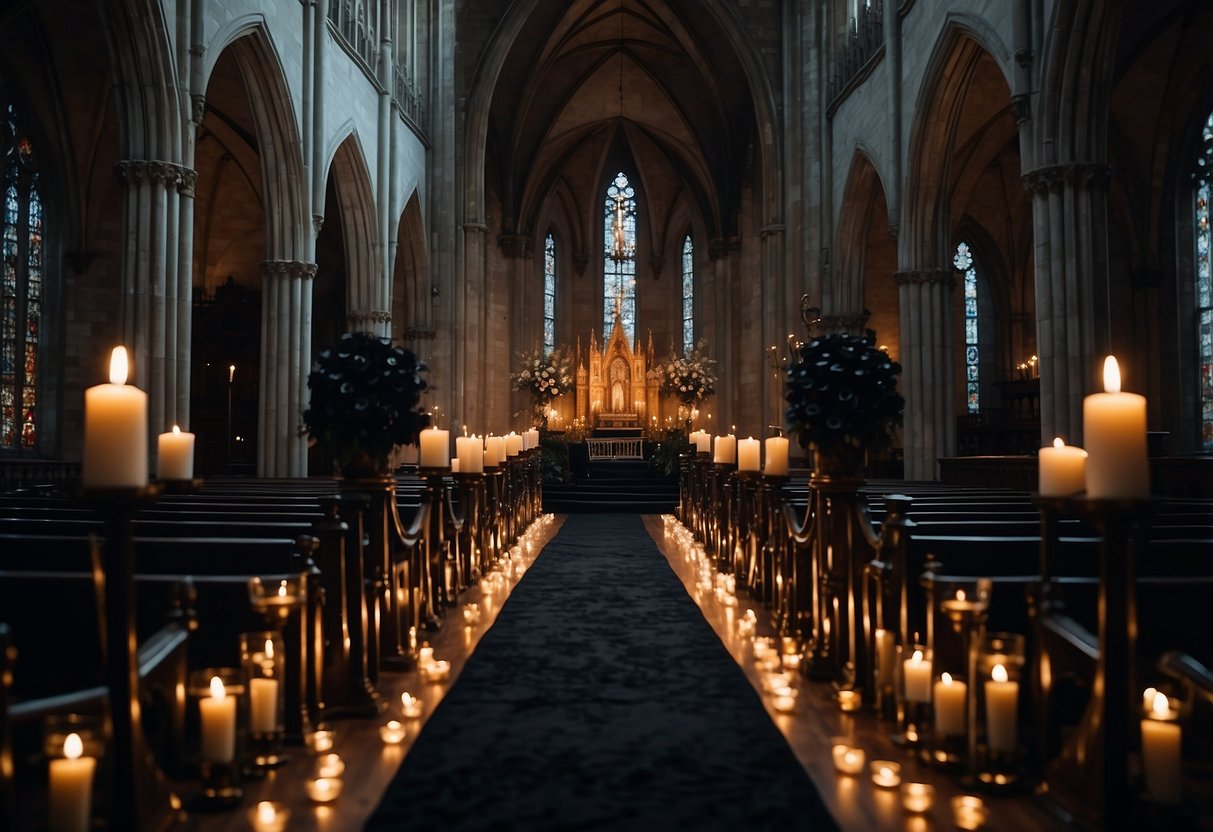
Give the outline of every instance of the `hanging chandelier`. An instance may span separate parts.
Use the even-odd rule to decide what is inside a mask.
[[[635,242],[628,238],[624,221],[627,201],[635,193],[621,171],[616,177],[612,187],[609,191],[615,201],[612,223],[612,237],[611,258],[616,264],[633,259],[635,255]],[[619,74],[618,87],[619,115],[621,123],[624,117],[623,102],[623,65],[624,29],[623,6],[621,1],[619,8]]]

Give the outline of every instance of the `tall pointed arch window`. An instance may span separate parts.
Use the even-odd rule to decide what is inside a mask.
[[[962,240],[958,245],[953,260],[954,267],[962,273],[963,281],[965,351],[964,356],[967,413],[973,414],[979,412],[979,361],[977,273],[969,245]]]
[[[612,334],[616,304],[620,304],[624,331],[629,343],[634,342],[636,301],[635,288],[636,210],[635,191],[623,171],[617,173],[607,188],[604,203],[604,280],[603,284],[604,314],[603,339],[608,340]]]
[[[684,354],[688,355],[692,352],[695,342],[693,309],[694,291],[694,272],[693,245],[691,236],[687,234],[683,240],[681,260],[682,286],[682,318]]]
[[[1213,451],[1213,266],[1210,259],[1213,246],[1213,230],[1210,225],[1210,203],[1213,187],[1213,112],[1202,127],[1201,142],[1193,175],[1194,187],[1193,222],[1195,287],[1198,322],[1198,361],[1199,371],[1201,444],[1204,451]]]
[[[545,355],[549,355],[555,348],[555,306],[557,267],[556,262],[556,247],[553,233],[548,233],[545,240],[544,266],[543,346]]]
[[[29,136],[22,129],[16,108],[10,102],[4,110],[0,146],[3,152],[2,182],[4,201],[0,227],[0,450],[36,448],[37,440],[37,388],[38,358],[44,274],[43,209],[35,148]]]

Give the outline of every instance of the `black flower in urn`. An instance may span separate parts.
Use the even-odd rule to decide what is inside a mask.
[[[903,418],[904,399],[896,390],[896,379],[902,368],[885,351],[875,347],[871,336],[833,334],[813,339],[799,347],[798,360],[787,368],[786,418],[789,431],[803,448],[814,445],[819,455],[843,455],[857,451],[875,451],[889,447]]]
[[[311,394],[309,407],[302,415],[310,436],[342,469],[364,460],[386,460],[395,444],[417,444],[419,432],[429,423],[429,416],[417,410],[421,394],[428,387],[422,376],[426,368],[410,350],[392,346],[391,340],[367,333],[345,333],[336,346],[322,350],[307,381]]]

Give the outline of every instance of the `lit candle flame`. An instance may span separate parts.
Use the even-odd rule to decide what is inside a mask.
[[[63,749],[64,757],[74,760],[80,758],[83,753],[83,744],[80,736],[76,733],[70,733],[65,740]]]
[[[958,589],[956,595],[956,601],[962,602],[966,600],[966,595],[964,589]]]
[[[945,686],[949,686],[953,684],[953,680],[950,674],[946,672],[941,674],[941,681]]]
[[[171,432],[175,436],[179,436],[181,432],[178,425],[174,425]]]
[[[1118,363],[1115,356],[1110,355],[1105,358],[1104,367],[1104,388],[1106,393],[1121,393],[1121,378]]]
[[[273,803],[269,801],[260,801],[257,807],[257,815],[259,823],[271,823],[277,819],[277,811]]]
[[[1060,448],[1064,447],[1064,443],[1061,437],[1056,437],[1053,442],[1054,448]]]
[[[1154,699],[1158,691],[1153,687],[1148,687],[1144,692],[1143,697],[1143,701],[1146,708],[1151,708]]]
[[[1170,708],[1168,697],[1164,694],[1156,691],[1151,708],[1153,715],[1160,718],[1167,716]]]
[[[920,650],[915,650],[911,658],[911,663],[919,663],[923,661],[923,652]]]
[[[265,640],[264,649],[265,655],[267,659],[274,659],[274,651],[273,642],[270,638]]]
[[[277,595],[281,598],[285,598],[287,594],[287,580],[281,580]]]
[[[226,697],[226,690],[219,676],[213,676],[210,681],[210,690],[211,696],[214,700],[221,701]]]
[[[120,385],[125,385],[128,378],[128,358],[125,346],[118,346],[113,348],[111,356],[110,369],[109,376],[111,384]]]
[[[1008,681],[1009,677],[1006,669],[1003,664],[996,664],[992,671],[992,681],[999,683],[1004,683]]]

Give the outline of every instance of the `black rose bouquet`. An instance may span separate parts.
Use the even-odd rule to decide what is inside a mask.
[[[428,386],[422,375],[426,368],[410,350],[392,346],[391,340],[366,333],[346,333],[336,346],[322,350],[309,377],[310,403],[303,416],[310,437],[342,467],[359,458],[385,459],[396,444],[417,444],[419,432],[429,423],[429,416],[417,410],[421,394]]]
[[[787,368],[786,418],[789,431],[803,448],[813,445],[822,453],[828,454],[847,449],[878,450],[889,447],[903,418],[904,399],[896,390],[896,379],[902,368],[884,351],[873,346],[871,337],[835,334],[813,339],[799,347],[798,360]]]

